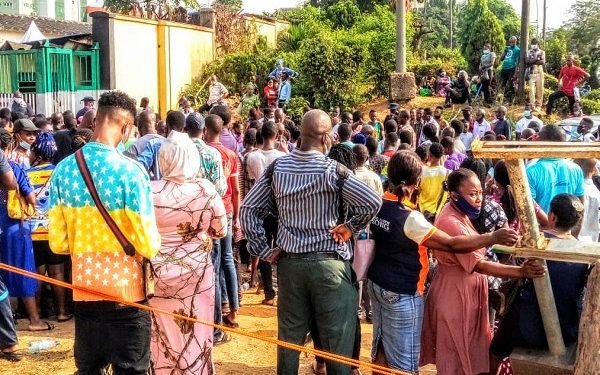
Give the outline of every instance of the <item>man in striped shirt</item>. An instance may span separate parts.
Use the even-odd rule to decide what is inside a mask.
[[[349,260],[353,256],[349,239],[367,225],[377,212],[381,204],[381,198],[347,170],[341,172],[338,163],[325,157],[332,143],[331,134],[332,125],[328,114],[319,110],[310,110],[303,118],[301,128],[301,146],[290,154],[277,160],[271,177],[267,172],[258,180],[243,202],[240,213],[241,223],[249,245],[249,252],[271,262],[279,261],[279,272],[278,331],[278,339],[297,344],[302,344],[312,322],[316,324],[324,350],[352,358],[356,325],[357,292],[353,284]],[[278,374],[296,374],[298,370],[299,352],[279,347],[278,352]],[[265,217],[276,212],[278,216],[278,247],[273,249],[268,246],[263,225]],[[327,372],[331,374],[351,374],[351,367],[335,363],[327,363]],[[339,211],[345,211],[345,218],[339,218]],[[344,205],[344,210],[338,210],[340,201]],[[338,182],[343,177],[343,185]]]

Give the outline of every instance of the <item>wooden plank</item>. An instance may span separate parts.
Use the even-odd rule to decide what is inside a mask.
[[[512,160],[523,159],[550,158],[586,159],[587,158],[600,158],[600,148],[565,149],[541,149],[497,148],[484,148],[478,151],[472,151],[475,158],[486,158]]]
[[[523,159],[506,160],[507,167],[515,197],[515,201],[523,232],[523,245],[527,247],[540,249],[543,242],[543,236],[540,232],[538,223],[535,214],[533,202],[530,192],[529,185],[526,175],[525,165]],[[565,355],[566,350],[561,331],[555,302],[551,284],[548,273],[540,278],[533,279],[533,281],[549,348],[551,354],[557,356]],[[545,260],[541,261],[545,264]]]
[[[598,359],[598,353],[600,353],[600,262],[596,262],[594,269],[591,272],[588,278],[586,294],[580,321],[579,330],[577,355],[575,363],[575,375],[600,374],[600,362]]]
[[[537,258],[549,260],[578,263],[591,264],[596,263],[600,258],[600,251],[595,249],[594,250],[586,249],[573,249],[572,251],[561,249],[544,249],[520,247],[512,247],[500,245],[494,245],[491,249],[495,252],[506,254],[510,254],[522,258]],[[578,241],[571,241],[580,243]]]

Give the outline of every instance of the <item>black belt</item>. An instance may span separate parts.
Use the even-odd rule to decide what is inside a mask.
[[[285,253],[285,257],[289,259],[315,259],[322,260],[327,259],[344,260],[338,253],[332,252],[324,253],[326,252],[311,252],[309,253]]]
[[[111,301],[75,301],[74,303],[76,308],[87,310],[102,311],[106,312],[118,310],[129,309],[139,309],[136,307]],[[148,305],[148,302],[144,300],[135,303],[146,305]]]

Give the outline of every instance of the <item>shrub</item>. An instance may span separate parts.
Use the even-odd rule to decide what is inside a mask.
[[[459,19],[460,30],[459,37],[461,44],[461,51],[468,63],[471,72],[477,71],[480,62],[481,52],[485,43],[490,42],[493,51],[501,51],[505,44],[504,35],[500,22],[496,16],[489,10],[487,0],[468,0]]]
[[[552,91],[552,92],[558,89],[558,79],[554,76],[546,73],[544,77],[544,85],[545,89],[548,89]]]
[[[294,96],[289,102],[286,107],[286,111],[288,115],[292,118],[296,125],[300,124],[303,113],[303,108],[311,106],[308,100],[301,96]]]
[[[595,101],[600,101],[600,89],[595,89],[586,94],[584,98],[588,100]]]
[[[352,27],[358,20],[361,16],[361,12],[357,5],[355,1],[351,0],[340,0],[327,7],[325,12],[327,17],[332,23],[336,28],[343,28],[347,29]]]
[[[584,96],[586,97],[581,98],[581,102],[583,111],[584,113],[592,115],[593,114],[600,114],[600,100],[595,100],[589,99],[589,96]]]

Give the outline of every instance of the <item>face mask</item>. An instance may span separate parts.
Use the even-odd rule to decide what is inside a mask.
[[[583,127],[579,126],[578,125],[577,131],[578,133],[582,133],[583,131]]]
[[[480,208],[476,208],[471,205],[462,195],[458,194],[458,200],[454,202],[459,209],[459,210],[465,214],[471,219],[475,219],[479,217],[480,213]]]
[[[483,52],[483,54],[489,54],[490,52],[490,50],[488,49],[484,49]]]
[[[523,113],[524,117],[530,117],[531,115],[531,111],[524,111]]]
[[[533,51],[534,49],[534,51],[538,49],[539,48],[537,44],[532,44],[531,47]]]
[[[22,148],[27,151],[29,151],[31,147],[32,146],[28,143],[24,141],[21,141],[19,144],[21,148]]]

